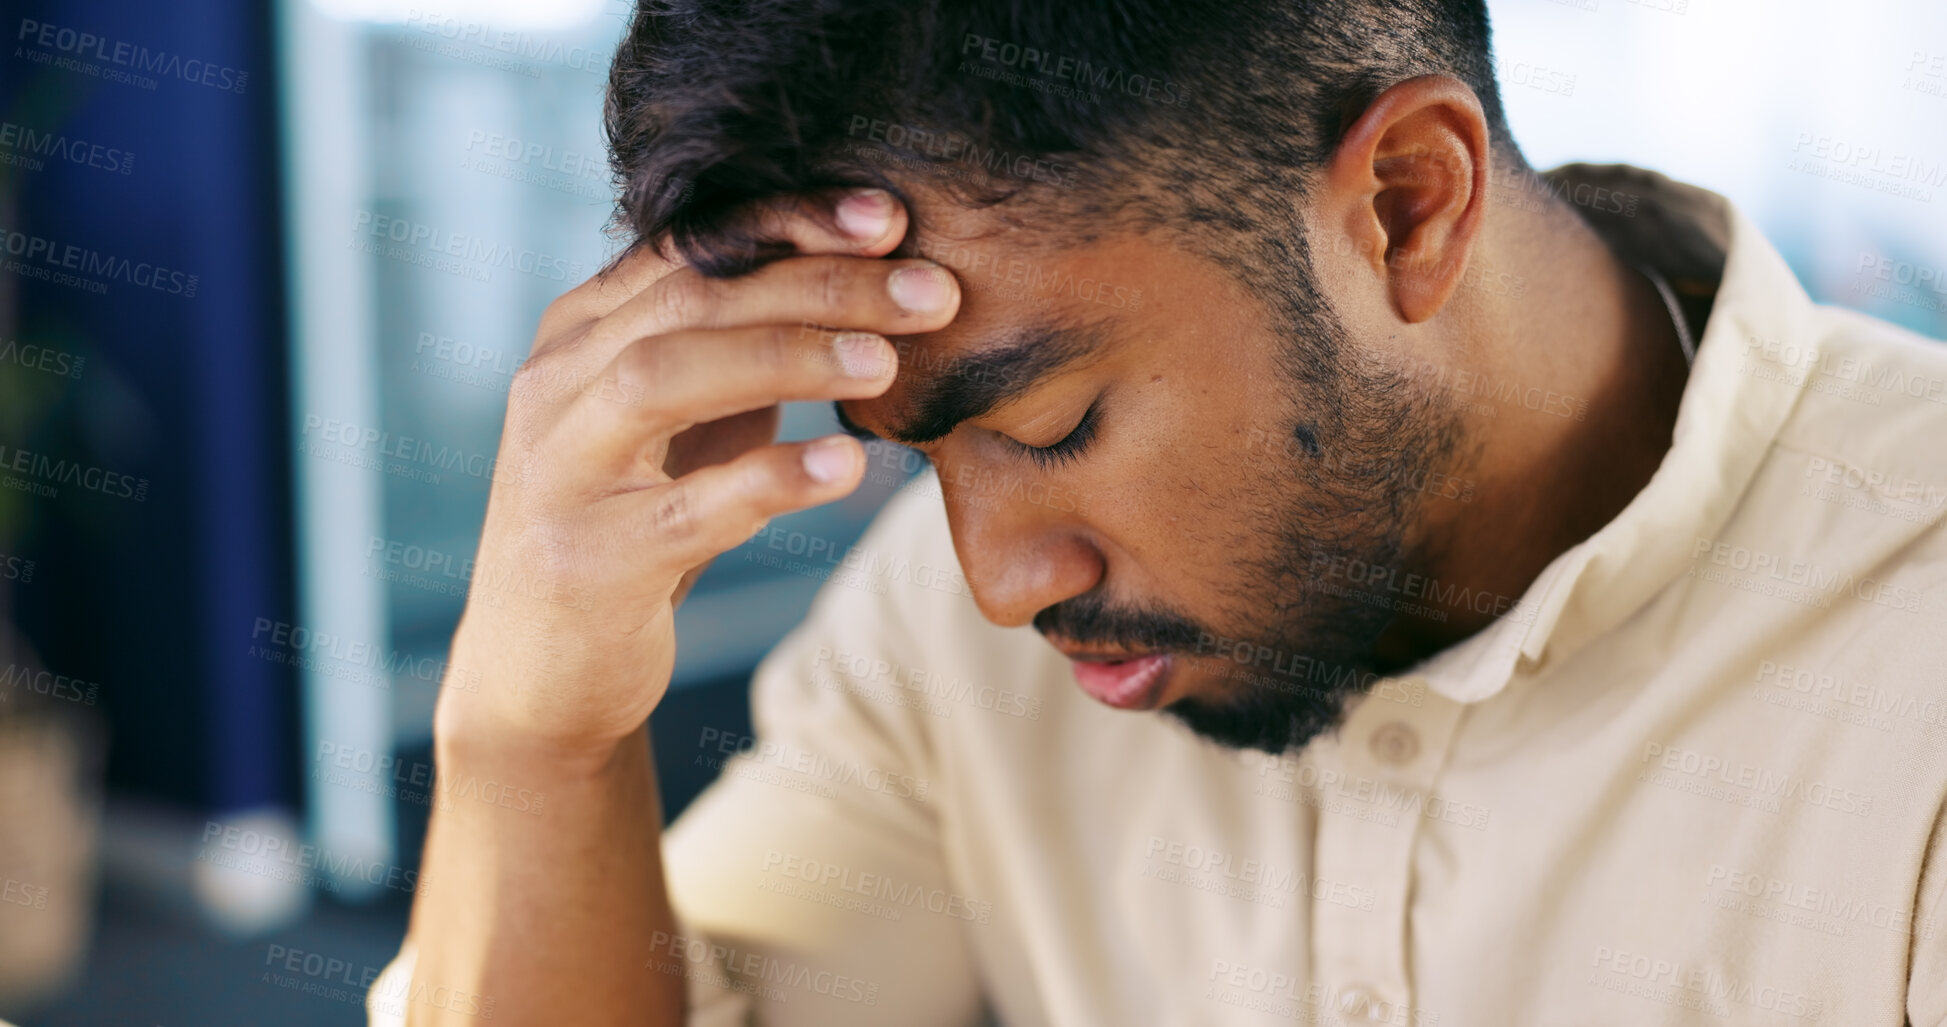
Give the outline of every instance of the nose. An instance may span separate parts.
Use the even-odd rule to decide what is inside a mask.
[[[1030,490],[1001,490],[977,476],[941,474],[941,487],[956,552],[982,615],[997,626],[1010,627],[1029,625],[1040,610],[1093,589],[1101,580],[1106,569],[1101,551],[1091,542],[1086,525],[1054,504],[1039,504],[1020,497]]]

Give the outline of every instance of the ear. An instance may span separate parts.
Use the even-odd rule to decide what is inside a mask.
[[[1460,283],[1483,218],[1491,156],[1488,130],[1479,100],[1468,86],[1450,75],[1428,75],[1398,83],[1380,94],[1350,127],[1328,161],[1319,198],[1322,224],[1348,234],[1354,251],[1381,280],[1399,316],[1410,324],[1429,320],[1444,307]]]

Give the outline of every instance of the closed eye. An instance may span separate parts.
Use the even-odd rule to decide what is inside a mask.
[[[1079,457],[1094,439],[1099,428],[1100,412],[1100,399],[1091,404],[1075,427],[1064,437],[1056,442],[1045,446],[1032,446],[1014,441],[1014,445],[1041,467],[1059,466]]]

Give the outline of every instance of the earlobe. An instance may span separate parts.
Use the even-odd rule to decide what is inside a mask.
[[[1362,258],[1384,281],[1396,313],[1409,324],[1430,320],[1448,303],[1460,283],[1483,218],[1491,149],[1484,113],[1472,90],[1452,76],[1432,75],[1401,82],[1381,93],[1349,129],[1328,163],[1326,189],[1352,201],[1344,211],[1345,227]]]

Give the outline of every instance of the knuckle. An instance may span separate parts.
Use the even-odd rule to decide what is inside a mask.
[[[583,302],[575,300],[571,294],[555,299],[544,311],[538,324],[530,360],[550,353],[575,349],[581,346],[600,325],[600,318]]]
[[[697,531],[697,518],[696,503],[692,489],[688,486],[678,485],[665,490],[653,509],[650,526],[657,536],[666,539],[687,539]]]
[[[655,304],[656,317],[659,324],[671,327],[708,326],[698,324],[707,313],[708,303],[707,284],[700,274],[687,269],[658,283]]]
[[[844,311],[847,307],[847,301],[853,278],[848,272],[848,265],[841,261],[833,259],[820,260],[808,284],[809,299],[815,310],[828,315]]]
[[[768,376],[775,376],[789,372],[792,368],[801,346],[800,337],[804,330],[798,326],[785,325],[775,327],[765,333],[753,354],[754,369]]]
[[[786,210],[781,208],[775,198],[767,198],[757,202],[750,208],[749,219],[760,238],[771,240],[780,240],[789,238],[790,226]]]
[[[597,276],[582,281],[554,298],[544,308],[542,320],[585,320],[587,311],[600,287],[601,279]]]
[[[546,357],[533,357],[521,364],[512,375],[509,388],[509,407],[536,405],[545,402],[550,396],[550,384],[558,378],[553,359]]]
[[[820,380],[846,376],[841,361],[841,332],[820,328],[815,331],[800,334],[797,341],[801,363]]]
[[[618,362],[617,370],[622,382],[632,393],[641,394],[662,389],[679,371],[674,348],[661,338],[650,338],[633,343],[625,352],[624,359]]]
[[[560,296],[549,302],[543,310],[539,323],[539,334],[545,337],[551,337],[567,324],[577,305],[574,299],[575,293],[571,291]]]

